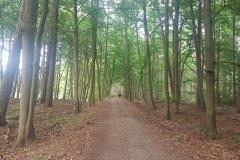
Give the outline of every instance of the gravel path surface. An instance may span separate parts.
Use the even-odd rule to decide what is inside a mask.
[[[118,98],[117,96],[106,101],[104,115],[102,115],[102,120],[97,124],[98,128],[93,135],[94,143],[92,147],[87,156],[87,159],[92,160],[160,160],[183,159],[185,160],[189,158],[181,158],[181,156],[171,148],[171,145],[166,144],[159,134],[157,134],[156,128],[147,122],[138,112],[137,108],[133,106],[133,104],[122,98]]]

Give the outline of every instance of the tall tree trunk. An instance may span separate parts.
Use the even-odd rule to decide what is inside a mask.
[[[74,92],[73,89],[73,68],[71,64],[72,62],[70,58],[70,79],[69,77],[70,85],[69,94],[70,98],[67,98],[73,100],[74,100],[73,95],[74,97],[73,92]]]
[[[45,74],[44,76],[45,66],[46,52],[46,46],[48,45],[44,44],[43,47],[42,57],[41,62],[41,73],[40,77],[43,83],[44,79]],[[41,85],[43,84],[41,84],[40,87],[43,87]]]
[[[216,77],[217,75],[216,80],[216,96],[217,104],[219,107],[221,103],[220,94],[220,52],[221,48],[219,44],[218,46],[217,55],[217,67],[216,71],[217,73]],[[221,31],[219,28],[219,36],[218,40],[221,41]]]
[[[4,26],[2,25],[0,25],[0,27],[1,33],[0,31],[1,37],[1,41],[0,56],[0,82],[2,79],[3,75],[2,60],[3,51],[5,46],[4,35]],[[4,21],[2,19],[2,8],[0,5],[0,21]]]
[[[169,0],[165,0],[165,28],[164,45],[164,65],[165,69],[164,76],[164,82],[165,98],[165,103],[166,115],[166,119],[169,120],[170,120],[170,109],[169,96],[169,92],[168,77],[168,73],[169,69],[168,65],[169,57],[169,47],[168,49],[169,45],[169,14],[168,16],[169,12]]]
[[[18,71],[15,76],[12,89],[11,94],[10,98],[11,96],[11,98],[15,98],[16,91],[18,82],[18,77],[19,79],[18,75],[19,76],[18,72],[20,71]]]
[[[91,16],[92,32],[92,58],[91,75],[91,79],[89,95],[89,100],[88,105],[90,106],[94,104],[95,98],[95,68],[97,52],[97,24],[98,14],[98,10],[99,0],[92,0],[92,7],[93,7],[95,11],[93,12]]]
[[[139,37],[138,29],[138,25],[136,22],[135,26],[136,30],[137,46],[138,57],[139,61],[139,65],[142,66],[141,51],[140,52]],[[142,88],[143,84],[143,72],[144,66],[143,66],[140,71],[140,73],[138,87],[137,91],[138,95],[138,102],[140,99],[140,95],[141,91],[140,88]],[[141,98],[142,100],[142,97]]]
[[[170,90],[173,97],[175,100],[175,84],[173,76],[173,74],[170,62],[169,57],[167,61],[168,73],[170,88]]]
[[[236,18],[234,14],[233,21],[233,27],[232,31],[233,35],[232,40],[232,47],[233,59],[233,63],[235,63],[236,53],[236,48],[235,50],[236,46],[235,38],[236,32]],[[233,79],[233,104],[235,108],[237,104],[237,98],[236,91],[237,93],[236,84],[236,68],[234,64],[233,67],[232,73]]]
[[[237,112],[239,115],[240,111],[240,70],[238,70],[238,86],[237,99]]]
[[[205,54],[205,58],[206,78],[206,120],[207,134],[210,139],[215,139],[218,137],[217,134],[216,118],[215,107],[215,100],[214,83],[215,79],[214,78],[214,49],[213,38],[212,21],[211,4],[211,0],[204,0],[204,14],[205,34],[205,45],[206,49]]]
[[[22,29],[22,84],[20,102],[20,110],[19,127],[16,145],[18,147],[22,146],[27,142],[32,140],[36,138],[31,136],[35,135],[33,134],[29,134],[29,131],[34,132],[33,130],[33,126],[31,121],[33,121],[33,114],[31,113],[32,109],[29,107],[31,92],[32,77],[33,69],[34,50],[35,34],[35,30],[37,20],[38,6],[38,2],[34,0],[24,0],[23,2],[24,10],[21,23]]]
[[[79,60],[78,56],[79,58],[78,52],[79,48],[78,43],[78,25],[77,8],[77,0],[74,0],[73,9],[74,7],[74,106],[75,110],[74,111],[75,113],[79,113],[81,110],[79,103],[79,89],[78,85],[79,79]]]
[[[98,77],[98,98],[100,102],[101,100],[101,63],[99,64],[100,63],[96,60],[97,69],[98,73],[97,71]]]
[[[128,15],[125,14],[124,17],[124,36],[123,47],[125,48],[124,67],[124,90],[125,94],[124,95],[126,99],[130,100],[131,84],[131,74],[130,69],[131,71],[130,60],[130,47],[128,33],[129,35],[128,30],[129,23],[128,25],[129,19]]]
[[[40,99],[40,103],[45,103],[46,97],[47,88],[48,80],[50,66],[50,62],[51,54],[52,47],[50,43],[50,41],[47,46],[46,64],[45,65],[44,70],[42,67],[42,73],[43,71],[42,78],[41,93]],[[45,61],[45,59],[42,60]]]
[[[194,15],[193,6],[191,2],[190,5],[190,10],[192,18],[192,27],[194,38],[195,50],[196,54],[197,72],[197,94],[196,98],[197,104],[198,107],[205,108],[205,101],[203,92],[202,87],[203,89],[203,74],[202,67],[201,62],[202,64],[201,55],[201,35],[202,29],[201,24],[202,20],[201,16],[202,12],[202,5],[201,0],[199,0],[198,13],[198,29],[197,27],[198,32],[196,32],[196,27]]]
[[[68,80],[69,75],[70,63],[68,62],[66,71],[65,80],[64,88],[63,95],[62,99],[66,99],[66,92],[67,88]]]
[[[147,5],[145,0],[143,2],[143,19],[144,27],[145,35],[146,51],[147,62],[148,70],[148,81],[149,93],[149,97],[153,108],[156,109],[156,107],[153,97],[152,83],[152,79],[151,62],[150,52],[149,41],[149,36],[147,23],[146,10],[146,5]]]
[[[58,99],[59,97],[60,89],[60,85],[61,79],[63,75],[63,73],[65,69],[67,64],[64,65],[64,68],[62,68],[62,63],[61,65],[62,58],[61,54],[58,60],[57,68],[57,72],[54,78],[54,80],[56,80],[55,82],[54,99]]]
[[[178,58],[179,52],[179,47],[178,28],[179,11],[179,0],[175,0],[174,2],[175,14],[173,28],[173,51],[175,66],[174,64],[175,76],[175,105],[175,109],[174,111],[176,114],[179,113],[179,92],[180,88],[179,83],[179,66],[178,62],[179,62]]]
[[[53,7],[52,10],[52,22],[53,24],[52,29],[52,33],[51,48],[50,68],[49,72],[47,88],[45,104],[48,107],[52,107],[53,93],[54,80],[56,57],[57,43],[58,25],[58,20],[59,4],[59,0],[52,0]]]
[[[31,141],[35,140],[36,137],[34,131],[33,123],[34,109],[36,102],[38,86],[38,76],[40,67],[39,65],[40,61],[41,49],[42,45],[41,44],[42,37],[44,30],[46,19],[48,12],[48,4],[49,0],[45,0],[44,2],[43,13],[40,22],[39,28],[37,33],[36,42],[36,47],[33,64],[33,69],[32,80],[31,89],[30,100],[28,117],[26,127],[26,139],[27,141]]]
[[[105,46],[104,61],[104,71],[103,76],[102,87],[101,100],[106,97],[106,93],[104,88],[106,88],[107,76],[107,67],[108,63],[107,65],[108,59],[107,57],[108,53],[108,41],[109,25],[109,17],[107,14],[106,19],[107,17],[106,22],[107,20],[106,24],[107,22],[106,31],[106,42]],[[108,14],[109,12],[109,7],[107,12]]]
[[[19,80],[17,87],[17,93],[16,97],[18,100],[20,96],[20,92],[22,83],[22,75],[20,71],[19,74],[19,78],[18,82]]]
[[[15,75],[16,75],[19,66],[20,58],[20,54],[22,47],[22,28],[21,23],[23,14],[25,10],[25,6],[23,2],[19,16],[18,22],[15,33],[14,40],[12,46],[12,48],[10,52],[8,62],[3,76],[1,81],[0,88],[0,126],[2,126],[6,124],[6,114],[9,100],[13,83]]]

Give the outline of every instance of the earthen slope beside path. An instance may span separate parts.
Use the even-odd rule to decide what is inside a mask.
[[[181,149],[174,148],[164,140],[158,132],[156,128],[150,124],[147,120],[142,117],[138,110],[134,105],[134,104],[128,101],[123,98],[119,98],[116,96],[101,103],[104,103],[104,111],[101,116],[100,120],[95,125],[96,129],[92,136],[93,144],[86,157],[90,160],[169,160],[173,159],[177,160],[183,159],[185,160],[192,158],[182,155]]]

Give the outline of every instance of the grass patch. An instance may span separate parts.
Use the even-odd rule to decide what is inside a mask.
[[[48,122],[46,125],[48,128],[53,128],[57,126],[61,125],[62,121],[62,119],[60,118],[56,119],[54,119]]]
[[[39,155],[34,155],[32,158],[31,156],[31,160],[47,160],[47,158],[45,158]]]
[[[209,135],[206,137],[210,140],[217,140],[221,139],[221,136],[218,134],[211,134],[213,135]]]
[[[233,136],[228,140],[230,144],[232,144],[235,148],[238,144],[239,138],[237,137],[239,136]]]
[[[173,140],[177,141],[181,138],[180,137],[179,135],[175,135],[173,138]]]
[[[6,118],[8,120],[17,120],[15,121],[19,120],[19,115],[7,115]]]
[[[83,114],[75,115],[73,114],[69,115],[65,115],[65,117],[63,118],[57,118],[57,117],[52,115],[51,117],[51,115],[47,116],[46,120],[49,121],[46,124],[47,127],[50,128],[58,127],[62,127],[63,130],[66,130],[68,124],[74,123],[74,122],[79,124],[80,123],[84,122],[85,120],[90,118],[92,117],[92,113],[87,113]]]
[[[230,109],[235,108],[233,106],[229,105],[224,105],[223,108],[226,109]]]
[[[20,111],[20,107],[18,106],[14,106],[9,109],[14,112],[15,110],[15,112],[19,112]]]

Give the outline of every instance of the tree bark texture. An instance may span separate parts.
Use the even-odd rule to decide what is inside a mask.
[[[33,126],[28,126],[29,121],[32,121],[31,116],[32,116],[31,111],[29,106],[31,93],[32,76],[33,70],[34,50],[35,36],[36,24],[37,20],[38,6],[38,2],[34,0],[25,0],[23,1],[25,8],[23,14],[21,23],[22,29],[22,84],[20,102],[20,110],[19,127],[17,139],[16,144],[18,147],[22,146],[29,140],[35,139],[35,137],[30,137],[33,135],[28,133],[30,132],[34,132],[33,130]],[[30,127],[32,128],[27,128]]]
[[[204,14],[205,34],[205,45],[206,49],[205,54],[205,60],[206,80],[206,122],[207,134],[210,139],[216,139],[217,137],[216,115],[215,110],[215,100],[214,81],[215,81],[214,76],[214,49],[213,38],[212,21],[211,4],[211,0],[204,0]]]
[[[175,76],[175,106],[174,113],[179,113],[179,95],[180,85],[179,80],[180,82],[179,75],[179,63],[178,65],[179,59],[179,46],[178,29],[179,10],[179,0],[175,0],[174,2],[175,14],[173,28],[173,51],[175,66],[174,64]]]
[[[143,19],[144,27],[145,35],[146,51],[147,62],[148,72],[148,79],[149,95],[150,101],[152,105],[153,108],[156,109],[156,107],[153,97],[152,81],[152,77],[151,62],[150,50],[149,41],[149,36],[147,23],[146,10],[146,5],[147,5],[145,0],[143,2]]]
[[[49,0],[45,0],[44,2],[43,13],[40,22],[39,28],[37,32],[36,43],[36,47],[33,64],[32,82],[30,98],[29,110],[26,128],[26,140],[30,142],[35,140],[36,137],[34,132],[33,121],[34,113],[34,109],[36,102],[38,86],[38,78],[40,66],[40,62],[41,48],[42,47],[41,42],[45,24],[48,12],[48,4]]]
[[[91,17],[92,31],[92,57],[91,74],[91,79],[89,95],[89,100],[88,105],[90,106],[94,104],[95,98],[95,68],[97,52],[97,25],[98,13],[98,9],[99,1],[97,0],[92,0],[92,7],[96,10],[92,13]]]
[[[165,69],[164,76],[164,82],[165,98],[165,103],[166,115],[166,119],[169,120],[170,120],[170,108],[169,97],[169,93],[168,76],[169,68],[168,64],[169,58],[169,14],[169,0],[165,0],[165,27],[164,44],[164,65]]]
[[[41,91],[40,101],[41,105],[43,103],[45,103],[46,97],[47,88],[48,80],[50,65],[51,52],[52,48],[50,41],[47,46],[46,60],[44,70],[42,67],[42,72],[43,72],[42,76],[42,80]],[[42,60],[45,61],[45,59]]]
[[[236,53],[236,41],[235,43],[236,39],[235,41],[236,37],[235,39],[236,35],[236,18],[234,15],[233,20],[233,27],[232,31],[233,35],[232,40],[232,49],[233,59],[233,63],[235,63]],[[235,108],[237,104],[237,95],[236,80],[236,68],[234,64],[233,67],[232,73],[233,79],[233,104]]]
[[[81,110],[79,103],[79,89],[78,85],[79,81],[79,60],[78,56],[79,58],[78,52],[79,48],[78,41],[79,40],[78,35],[79,34],[78,31],[78,25],[77,8],[77,0],[74,0],[73,8],[74,10],[74,106],[75,110],[74,111],[75,113],[79,113]]]
[[[198,21],[197,32],[196,29],[195,18],[194,14],[193,7],[192,3],[190,3],[190,10],[192,18],[192,29],[194,38],[194,42],[196,55],[197,73],[197,94],[196,98],[197,106],[203,108],[205,108],[205,101],[203,91],[203,74],[202,67],[201,62],[202,64],[201,51],[201,35],[202,29],[201,24],[202,20],[201,16],[202,12],[202,5],[201,0],[199,0],[198,15]]]
[[[58,25],[58,20],[59,4],[59,0],[52,0],[53,7],[52,10],[52,35],[51,39],[52,38],[50,42],[51,42],[51,51],[50,66],[48,78],[47,89],[46,94],[45,105],[48,107],[52,107],[53,93],[54,79],[55,69],[56,61],[57,43]]]

